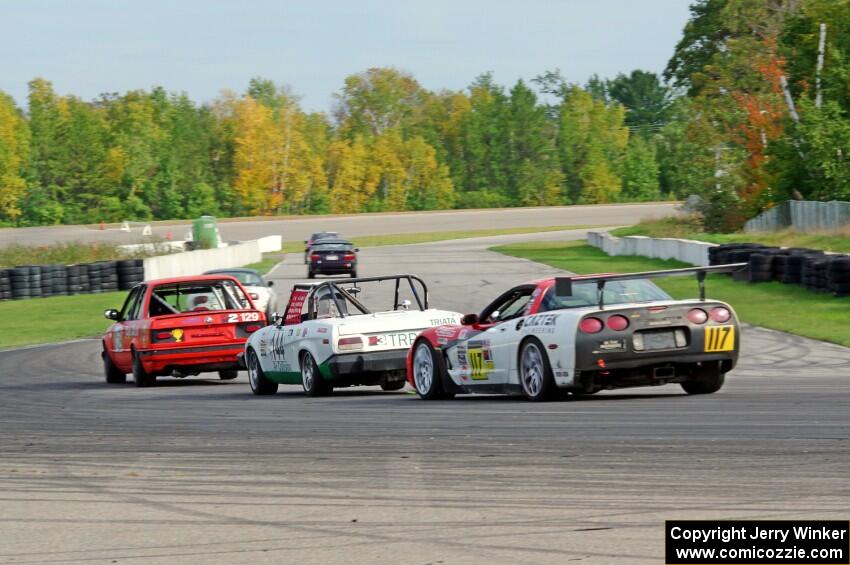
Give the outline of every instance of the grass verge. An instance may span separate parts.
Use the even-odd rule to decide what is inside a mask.
[[[549,226],[527,227],[500,228],[477,230],[465,230],[434,232],[410,233],[354,237],[350,240],[357,247],[370,247],[390,245],[401,245],[432,242],[456,239],[530,233],[540,233],[545,232],[593,228],[602,226],[596,225],[565,225],[561,226]],[[303,252],[304,248],[304,241],[288,241],[283,243],[283,251],[288,253]]]
[[[25,345],[55,342],[95,336],[103,332],[112,323],[101,315],[106,308],[121,308],[127,294],[125,291],[107,293],[52,297],[4,302],[0,306],[0,349]]]
[[[850,316],[850,297],[839,298],[812,292],[797,286],[774,282],[753,284],[733,281],[725,275],[710,275],[706,281],[707,296],[727,302],[733,306],[741,320],[751,324],[830,342],[850,347],[850,326],[846,323]],[[631,272],[690,266],[674,260],[661,260],[638,257],[611,257],[600,250],[580,242],[562,243],[539,242],[502,246],[493,249],[508,255],[532,260],[580,274],[607,272]],[[694,277],[673,277],[666,279],[655,279],[658,285],[676,299],[696,298],[699,294]]]
[[[805,233],[792,230],[783,230],[775,232],[760,232],[724,234],[702,232],[700,224],[694,217],[671,217],[641,222],[633,226],[612,230],[611,234],[618,237],[631,236],[667,237],[700,240],[718,244],[727,243],[760,243],[771,246],[800,247],[845,253],[850,253],[850,228],[832,231]]]

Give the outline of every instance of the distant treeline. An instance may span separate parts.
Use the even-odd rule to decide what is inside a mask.
[[[167,93],[163,88],[103,95],[93,102],[56,94],[48,80],[36,79],[30,83],[26,112],[0,92],[0,224],[21,225],[194,217],[203,213],[222,215],[342,213],[372,211],[596,203],[682,197],[695,193],[704,197],[706,222],[717,228],[735,228],[745,218],[790,196],[850,199],[850,5],[847,0],[700,0],[692,5],[692,15],[663,77],[638,70],[606,80],[595,76],[583,86],[570,82],[554,70],[506,88],[485,72],[462,91],[428,91],[409,74],[392,68],[373,68],[346,78],[331,114],[304,112],[290,90],[264,78],[253,79],[244,94],[226,92],[210,104],[197,105],[184,94]],[[820,84],[816,68],[820,23],[828,30]]]

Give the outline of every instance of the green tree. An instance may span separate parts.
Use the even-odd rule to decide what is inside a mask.
[[[620,104],[606,105],[602,100],[597,100],[588,92],[574,85],[567,93],[560,110],[560,126],[558,136],[558,150],[562,169],[571,201],[581,203],[602,203],[616,200],[622,187],[622,181],[619,174],[628,140],[628,130],[623,125],[625,110]]]
[[[649,201],[659,199],[659,169],[656,159],[656,152],[655,147],[651,141],[646,141],[641,135],[632,135],[629,139],[623,167],[623,181],[621,199],[628,200]]]
[[[611,100],[620,103],[626,108],[625,123],[631,131],[648,137],[663,126],[671,100],[671,93],[669,88],[663,85],[655,73],[639,70],[634,70],[628,75],[620,74],[612,80],[607,82],[607,90]]]

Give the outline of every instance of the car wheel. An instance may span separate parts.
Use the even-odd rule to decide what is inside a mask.
[[[412,367],[416,392],[422,399],[431,400],[452,398],[454,394],[443,391],[442,380],[445,370],[442,359],[427,340],[422,339],[415,346]]]
[[[120,371],[114,363],[105,348],[102,353],[102,357],[104,366],[105,381],[110,384],[120,384],[126,382],[126,374]]]
[[[238,369],[230,369],[228,370],[223,370],[218,372],[220,380],[232,380],[238,377]]]
[[[278,384],[268,379],[264,374],[257,355],[253,349],[249,349],[247,355],[247,363],[249,382],[252,391],[254,395],[271,395],[276,393],[278,389]]]
[[[382,390],[387,391],[396,391],[401,389],[406,385],[406,381],[403,380],[399,381],[386,381],[380,384]]]
[[[686,393],[691,394],[711,394],[716,392],[721,389],[725,381],[725,374],[721,372],[719,363],[711,368],[703,368],[696,372],[692,378],[680,384]]]
[[[541,343],[533,338],[526,341],[521,345],[519,357],[519,375],[523,395],[530,401],[544,401],[550,399],[557,388],[555,384],[547,354]]]
[[[149,387],[156,383],[156,377],[145,370],[138,355],[134,351],[132,365],[134,380],[137,387]]]
[[[302,386],[306,395],[312,397],[324,396],[328,394],[332,391],[332,386],[323,378],[315,361],[309,352],[304,352],[301,359]]]
[[[350,274],[351,278],[357,278],[357,271],[355,270],[353,272],[352,270]]]

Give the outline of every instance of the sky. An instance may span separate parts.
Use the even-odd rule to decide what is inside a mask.
[[[493,71],[496,82],[506,86],[556,68],[570,81],[584,83],[594,72],[604,78],[638,69],[662,72],[687,21],[689,0],[327,0],[321,1],[255,0],[0,0],[0,88],[24,105],[28,81],[37,76],[51,81],[57,92],[92,99],[103,93],[163,86],[167,91],[186,92],[197,102],[209,102],[225,89],[243,93],[252,77],[260,76],[288,86],[300,97],[305,111],[329,111],[345,77],[375,66],[392,66],[412,74],[426,89],[464,89],[482,72]]]

